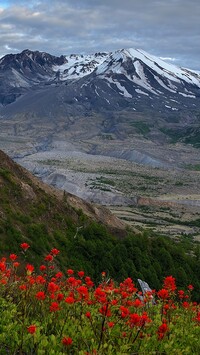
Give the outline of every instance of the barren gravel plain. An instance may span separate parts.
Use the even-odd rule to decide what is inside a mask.
[[[128,226],[132,226],[138,230],[145,229],[174,237],[185,236],[199,240],[200,232],[200,151],[190,145],[178,144],[155,143],[149,139],[143,139],[139,136],[118,139],[114,136],[104,136],[90,133],[88,125],[88,138],[79,131],[74,139],[70,136],[70,131],[62,130],[52,135],[48,134],[44,138],[36,139],[36,134],[31,135],[22,133],[14,134],[10,125],[10,133],[6,126],[7,134],[2,130],[0,134],[0,148],[10,155],[15,161],[24,166],[45,182],[96,204],[106,205],[114,214],[126,222]],[[45,136],[44,131],[41,136]]]

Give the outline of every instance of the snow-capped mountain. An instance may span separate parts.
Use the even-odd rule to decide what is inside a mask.
[[[169,166],[180,159],[178,151],[171,152],[171,143],[187,143],[196,148],[200,148],[200,73],[172,65],[143,51],[129,48],[107,53],[97,53],[89,55],[72,54],[67,56],[56,57],[43,52],[33,52],[27,50],[15,55],[8,55],[0,59],[0,120],[2,137],[11,137],[18,142],[25,142],[28,148],[24,155],[30,152],[47,151],[61,142],[65,146],[66,142],[85,153],[129,160],[138,163],[144,162],[153,166]],[[167,155],[165,148],[160,159],[159,148],[170,144]],[[198,164],[199,155],[196,157],[193,164]],[[187,147],[181,159],[185,162],[185,154]]]
[[[187,69],[179,68],[166,62],[143,51],[129,48],[107,53],[96,53],[92,55],[78,55],[74,54],[67,56],[56,57],[43,52],[33,52],[25,49],[22,53],[14,55],[7,55],[0,60],[0,75],[1,79],[0,88],[0,103],[5,106],[15,101],[21,96],[33,89],[35,90],[48,87],[61,86],[63,83],[70,87],[70,92],[66,91],[66,101],[83,102],[95,101],[96,106],[104,106],[112,108],[112,103],[118,107],[130,105],[133,109],[137,110],[138,102],[143,100],[148,101],[151,106],[154,105],[153,101],[162,104],[166,109],[177,110],[181,109],[183,102],[185,107],[197,105],[197,100],[200,96],[200,73]]]
[[[193,92],[186,89],[185,85],[189,85],[200,88],[200,78],[199,74],[185,69],[179,68],[173,65],[167,63],[160,59],[150,55],[142,50],[135,50],[131,48],[130,49],[117,51],[110,55],[103,63],[99,65],[96,71],[96,75],[101,75],[105,78],[108,78],[116,74],[123,74],[131,82],[135,85],[137,85],[149,92],[158,95],[163,91],[163,88],[169,92],[182,94],[184,96],[189,97],[193,97],[195,96]],[[183,93],[178,91],[181,84],[183,87]]]
[[[140,112],[152,111],[168,115],[179,113],[185,111],[200,111],[200,73],[191,70],[177,67],[147,53],[142,50],[129,48],[107,53],[97,53],[90,55],[73,55],[56,57],[44,52],[25,50],[21,53],[7,55],[0,59],[0,115],[4,116],[22,112],[34,112],[37,116],[56,117],[60,115],[86,115],[90,112],[115,112],[121,110]]]

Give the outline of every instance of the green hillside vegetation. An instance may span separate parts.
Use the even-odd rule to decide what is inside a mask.
[[[160,128],[160,131],[170,137],[172,143],[182,142],[186,144],[190,144],[196,148],[200,148],[200,127],[195,127],[195,129],[190,127],[182,130],[178,129],[170,128]]]
[[[86,216],[82,210],[69,204],[67,192],[63,194],[61,199],[51,192],[50,187],[43,188],[41,184],[27,171],[11,161],[5,154],[0,153],[0,257],[9,255],[11,248],[13,253],[17,253],[19,243],[28,242],[32,247],[27,252],[28,261],[39,267],[42,257],[52,248],[58,248],[61,252],[56,259],[60,268],[63,272],[67,268],[82,269],[98,283],[101,272],[106,271],[107,275],[120,282],[127,277],[138,278],[147,281],[152,288],[159,289],[162,284],[163,276],[172,275],[177,279],[178,287],[186,288],[188,284],[194,284],[194,299],[199,300],[200,288],[200,254],[199,245],[182,241],[178,243],[173,241],[169,238],[153,235],[149,231],[137,234],[127,229],[126,233],[117,229],[112,231],[105,225]]]

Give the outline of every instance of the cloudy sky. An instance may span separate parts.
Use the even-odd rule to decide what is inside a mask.
[[[25,49],[45,51],[55,55],[78,53],[91,53],[99,51],[111,51],[123,48],[140,48],[154,55],[161,57],[178,65],[200,70],[200,0],[25,0],[0,0],[0,57],[10,53],[18,53]]]

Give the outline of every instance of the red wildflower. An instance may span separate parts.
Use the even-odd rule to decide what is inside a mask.
[[[52,302],[50,306],[50,312],[55,312],[60,310],[59,305],[57,302]]]
[[[72,338],[68,337],[64,337],[62,340],[62,344],[66,346],[68,346],[72,345],[73,341]]]
[[[68,269],[67,272],[68,275],[73,275],[74,274],[74,270],[70,269]]]
[[[56,273],[55,277],[56,279],[61,278],[62,278],[63,274],[62,272],[57,272],[59,273]]]
[[[183,290],[179,290],[178,293],[179,298],[182,299],[184,298],[184,291]]]
[[[70,285],[75,286],[77,285],[77,281],[75,277],[69,277],[67,280],[67,281]]]
[[[147,312],[143,312],[143,313],[140,320],[140,324],[141,326],[146,324],[147,323],[151,322],[151,320],[148,316]]]
[[[111,328],[116,324],[113,322],[109,322],[107,323],[109,328]]]
[[[65,300],[65,302],[69,304],[73,304],[75,301],[74,297],[68,296]]]
[[[17,255],[15,254],[10,254],[9,259],[10,257],[11,261],[15,261],[17,259]]]
[[[190,308],[190,304],[189,303],[185,301],[185,302],[182,303],[183,308],[188,309]]]
[[[164,310],[167,311],[171,308],[170,307],[169,304],[165,304],[164,306]]]
[[[88,299],[89,295],[88,290],[86,286],[81,286],[77,288],[77,292],[78,292],[81,298]]]
[[[24,284],[23,284],[19,286],[19,289],[23,291],[27,289],[27,286]]]
[[[121,291],[121,295],[122,299],[124,299],[128,297],[129,295],[127,292],[123,291]]]
[[[121,284],[120,282],[120,291],[125,291],[131,293],[135,293],[137,291],[137,287],[136,289],[135,286],[131,278],[129,278],[125,279]]]
[[[49,262],[53,261],[53,256],[50,254],[48,254],[45,258],[44,260]]]
[[[27,264],[26,267],[27,272],[30,274],[34,271],[34,266],[30,264]]]
[[[29,284],[31,285],[35,284],[35,278],[29,275],[28,280]],[[28,273],[30,273],[29,271]]]
[[[112,305],[117,305],[118,303],[119,302],[115,299],[114,298],[111,302]]]
[[[57,301],[59,301],[59,302],[63,300],[64,296],[62,293],[59,293],[57,296]]]
[[[102,287],[97,287],[94,293],[94,298],[95,296],[96,300],[102,303],[105,303],[106,301],[106,293],[100,288]]]
[[[0,271],[4,272],[6,270],[6,266],[5,262],[0,262]]]
[[[17,268],[18,266],[19,268],[20,263],[19,262],[15,262],[14,261],[13,266]]]
[[[46,270],[46,266],[45,265],[41,265],[39,269],[41,270],[39,271],[43,271],[42,272]]]
[[[194,289],[193,285],[189,284],[191,285],[188,285],[188,290],[191,291]]]
[[[58,255],[60,251],[58,249],[54,248],[53,248],[50,253],[54,256]]]
[[[44,277],[40,275],[39,274],[36,278],[36,283],[39,284],[44,284],[46,281]]]
[[[157,292],[158,297],[164,300],[168,298],[169,298],[169,294],[168,290],[164,289],[162,289]]]
[[[53,293],[59,290],[59,286],[53,282],[50,282],[48,285],[48,291],[49,293]]]
[[[39,300],[44,300],[46,297],[44,292],[42,291],[41,291],[37,292],[38,293],[34,296]]]
[[[132,306],[136,307],[137,308],[138,308],[143,306],[143,302],[142,304],[141,300],[137,299],[133,301]]]
[[[24,242],[25,243],[21,243],[20,246],[25,252],[30,246],[28,243]]]
[[[158,336],[159,341],[160,340],[163,339],[165,335],[169,330],[169,329],[166,323],[164,322],[163,321],[162,325],[160,325],[157,332]]]
[[[4,285],[7,284],[7,280],[6,279],[2,279],[1,278],[0,283]]]
[[[100,313],[105,316],[110,317],[111,315],[111,314],[110,310],[109,310],[107,305],[103,305],[99,310]]]
[[[91,313],[90,312],[86,312],[85,315],[87,318],[91,318]]]
[[[176,310],[177,308],[177,306],[173,303],[172,302],[171,307],[172,309]]]
[[[6,277],[10,277],[11,273],[11,270],[10,269],[6,269],[5,274]]]
[[[171,276],[169,276],[165,278],[164,281],[164,288],[168,290],[169,292],[173,292],[177,289],[176,288],[175,278]]]
[[[36,331],[36,327],[37,329],[36,325],[29,325],[31,326],[27,327],[27,330],[30,334],[34,334]]]
[[[94,285],[93,281],[91,280],[90,279],[87,283],[88,288],[92,288]]]
[[[126,318],[129,314],[129,312],[128,308],[124,307],[125,306],[120,306],[121,316],[122,318]]]
[[[80,271],[79,270],[78,275],[81,279],[84,275],[85,274],[84,271]]]
[[[196,313],[198,314],[197,315],[193,320],[197,322],[197,324],[199,324],[200,326],[200,311]]]
[[[128,307],[132,306],[133,300],[132,302],[129,298],[128,301],[127,299],[125,305]]]
[[[139,326],[140,324],[141,316],[136,313],[132,313],[134,314],[130,314],[129,322],[132,328],[134,326]]]

